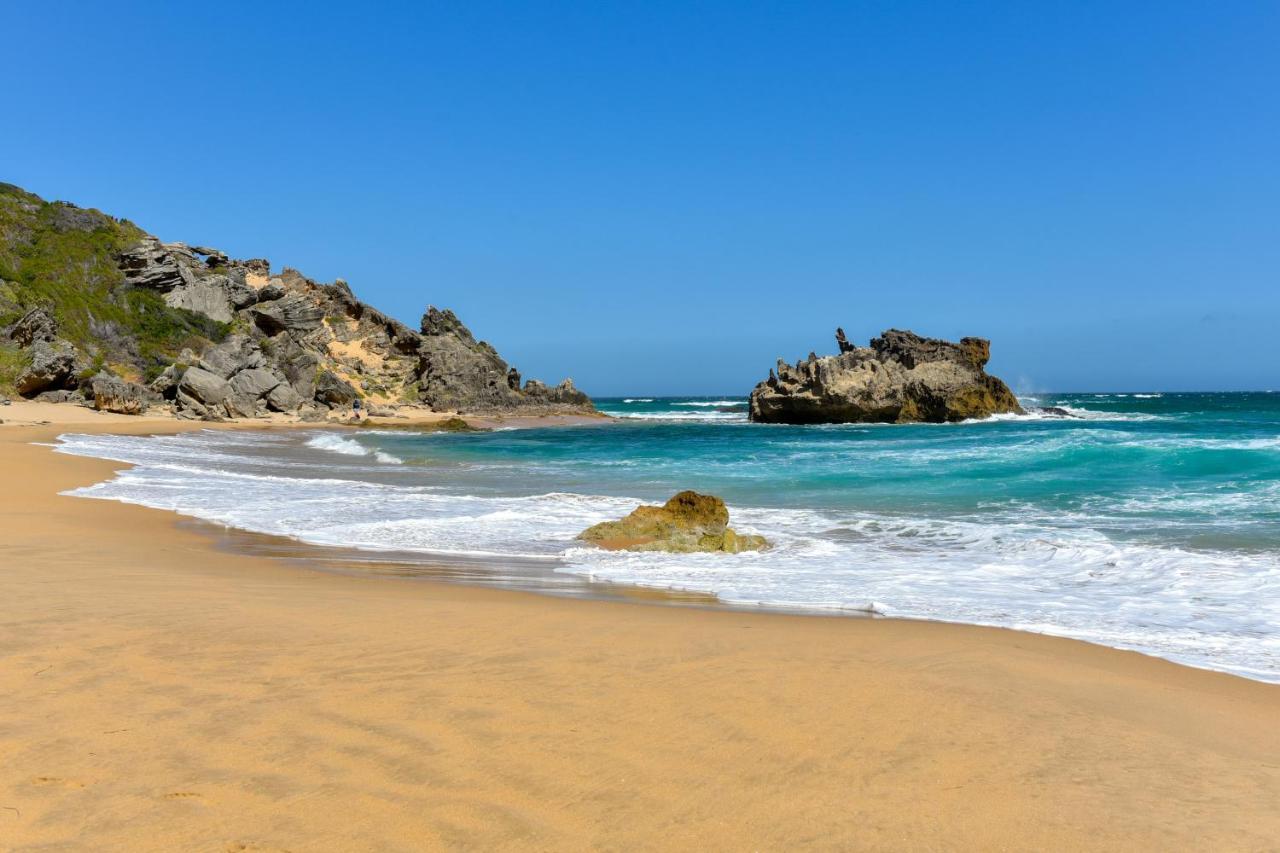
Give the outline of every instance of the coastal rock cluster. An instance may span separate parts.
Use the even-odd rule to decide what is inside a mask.
[[[483,412],[540,409],[551,411],[577,412],[592,410],[590,399],[567,379],[553,388],[531,378],[522,385],[520,372],[508,365],[489,343],[475,340],[472,334],[451,311],[429,307],[421,322],[421,334],[415,349],[418,358],[416,372],[422,402],[436,410]]]
[[[686,490],[675,495],[662,506],[640,506],[622,520],[598,523],[579,534],[578,538],[610,550],[661,551],[680,553],[759,551],[769,546],[762,536],[737,533],[728,527],[729,513],[722,499]]]
[[[801,424],[871,422],[898,423],[925,422],[952,422],[1004,413],[1022,413],[1021,405],[1005,383],[984,370],[990,356],[990,341],[967,336],[958,343],[922,337],[909,331],[890,329],[871,341],[868,348],[850,344],[841,328],[836,331],[838,354],[820,357],[813,353],[791,365],[779,359],[775,370],[751,391],[748,417],[754,422]]]
[[[321,420],[329,411],[350,410],[358,399],[366,410],[392,411],[401,404],[475,413],[577,414],[594,412],[591,400],[568,380],[555,387],[522,378],[487,342],[477,340],[452,312],[429,307],[417,331],[358,300],[344,280],[321,284],[290,268],[274,274],[267,259],[236,260],[215,248],[160,241],[130,223],[61,202],[48,203],[11,185],[0,184],[0,384],[27,398],[78,400],[104,410],[134,413],[162,404],[179,417],[212,420],[260,416],[277,411]]]

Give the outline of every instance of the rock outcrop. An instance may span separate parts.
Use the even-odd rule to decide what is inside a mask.
[[[729,513],[721,498],[683,490],[661,506],[641,506],[621,520],[597,524],[580,533],[578,538],[610,550],[662,551],[681,553],[758,551],[769,546],[762,536],[737,533],[728,527]]]
[[[29,350],[30,363],[18,376],[15,382],[15,388],[20,395],[31,396],[45,391],[62,389],[74,375],[77,361],[75,349],[69,342],[56,339],[52,341],[42,339],[34,341]]]
[[[778,360],[776,373],[771,370],[768,379],[758,384],[751,393],[749,416],[755,422],[803,424],[869,422],[901,423],[922,422],[952,422],[1004,413],[1022,413],[1018,400],[1002,380],[984,372],[990,355],[990,341],[967,336],[958,343],[921,337],[909,331],[889,330],[871,341],[869,347],[850,346],[841,329],[837,331],[838,355],[819,357],[813,353],[793,365]]]
[[[140,415],[146,411],[148,403],[148,392],[143,387],[106,374],[101,374],[91,379],[90,386],[94,409],[121,414]]]
[[[154,399],[184,418],[255,417],[278,411],[316,418],[331,410],[350,410],[357,399],[366,409],[392,412],[400,404],[425,405],[435,410],[479,413],[581,414],[595,412],[590,399],[567,380],[554,388],[530,379],[521,386],[519,371],[505,362],[491,345],[477,340],[452,312],[428,308],[419,332],[359,301],[344,280],[321,284],[288,267],[274,275],[266,259],[237,260],[213,247],[164,242],[127,222],[60,202],[46,202],[11,185],[0,183],[0,349],[0,387],[27,396],[69,390],[122,409]]]
[[[451,311],[430,306],[422,318],[418,368],[421,400],[434,409],[479,412],[503,412],[522,409],[553,411],[581,411],[590,407],[590,399],[568,380],[553,388],[535,380],[528,380],[521,388],[519,371],[508,365],[491,345],[484,341],[478,341]]]
[[[36,307],[28,311],[4,331],[5,336],[22,347],[29,347],[38,341],[52,342],[56,336],[56,323],[43,308]]]

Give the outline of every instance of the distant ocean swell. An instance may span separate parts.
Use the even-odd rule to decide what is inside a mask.
[[[1005,626],[1084,639],[1265,680],[1280,682],[1280,407],[1274,395],[1133,395],[1051,397],[1044,403],[1091,413],[1078,419],[1044,417],[951,426],[799,428],[750,426],[730,398],[603,401],[630,418],[617,425],[463,435],[205,432],[171,437],[64,436],[60,451],[131,462],[135,468],[76,494],[164,508],[223,524],[329,546],[536,560],[598,580],[711,592],[730,602],[829,610],[869,610],[891,615]],[[726,496],[737,528],[766,535],[775,547],[764,554],[683,556],[602,552],[573,541],[582,528],[690,486]]]

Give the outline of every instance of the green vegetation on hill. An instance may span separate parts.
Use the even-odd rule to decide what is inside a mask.
[[[15,345],[6,343],[0,343],[0,393],[7,394],[13,393],[14,385],[18,376],[27,365],[28,359],[26,354]]]
[[[74,344],[94,367],[109,366],[132,379],[154,376],[186,347],[200,348],[205,342],[223,340],[230,328],[195,312],[167,306],[159,293],[127,286],[118,265],[118,254],[138,242],[145,234],[133,223],[63,202],[47,202],[10,184],[0,183],[0,329],[12,322],[35,306],[48,309],[57,321],[59,335]],[[0,352],[0,388],[11,388],[17,355]]]

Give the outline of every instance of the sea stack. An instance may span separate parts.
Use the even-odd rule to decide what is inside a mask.
[[[1016,397],[1002,380],[984,372],[991,352],[989,340],[967,336],[958,343],[922,337],[910,331],[891,329],[872,339],[868,348],[850,345],[842,329],[836,331],[838,354],[819,357],[814,353],[792,365],[779,359],[775,370],[751,392],[749,417],[753,422],[798,424],[878,422],[883,423],[952,422],[1004,413],[1022,413]]]

